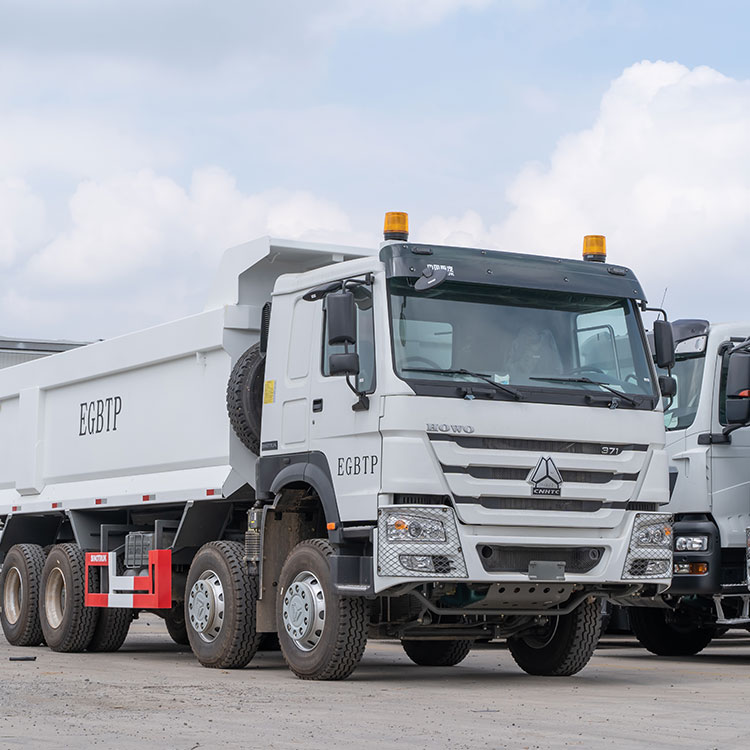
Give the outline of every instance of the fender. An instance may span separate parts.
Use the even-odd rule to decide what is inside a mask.
[[[260,457],[256,464],[256,496],[260,499],[272,499],[285,487],[296,482],[306,483],[314,489],[320,499],[327,524],[335,524],[335,528],[328,531],[329,542],[336,545],[341,543],[341,525],[334,487],[327,459],[322,452],[315,451],[293,454]]]

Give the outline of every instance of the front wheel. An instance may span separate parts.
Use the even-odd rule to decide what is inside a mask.
[[[588,599],[581,604],[571,613],[557,617],[548,617],[546,623],[535,629],[513,637],[508,640],[508,647],[513,658],[521,669],[530,674],[544,676],[569,676],[577,673],[586,666],[594,652],[601,631],[601,604],[598,599]]]
[[[342,597],[335,592],[331,581],[329,557],[333,554],[333,548],[325,539],[314,539],[301,542],[290,553],[281,570],[276,611],[276,619],[282,655],[290,669],[300,678],[315,680],[337,680],[346,678],[352,673],[362,657],[366,645],[367,629],[364,600],[357,597]]]
[[[714,628],[701,628],[691,621],[688,615],[682,615],[671,610],[659,608],[632,608],[629,612],[631,627],[638,641],[650,652],[660,656],[688,656],[697,654],[709,644],[715,633]]]

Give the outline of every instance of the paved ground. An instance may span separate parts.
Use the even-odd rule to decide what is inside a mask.
[[[731,635],[712,644],[702,655],[688,659],[658,659],[636,648],[633,640],[621,636],[606,638],[587,669],[573,678],[535,678],[522,673],[502,646],[487,645],[476,649],[461,666],[450,668],[419,668],[410,663],[397,644],[378,642],[369,645],[362,664],[349,680],[338,683],[304,683],[288,672],[279,653],[261,653],[244,671],[232,672],[200,668],[188,650],[174,645],[158,619],[147,615],[135,624],[122,650],[114,654],[56,654],[45,648],[21,649],[9,647],[0,634],[0,748],[176,748],[182,750],[228,747],[289,748],[448,748],[452,750],[488,748],[639,747],[699,750],[745,746],[750,729],[750,639]],[[35,662],[9,662],[10,655],[37,656]]]

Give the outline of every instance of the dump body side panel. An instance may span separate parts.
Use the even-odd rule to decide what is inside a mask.
[[[6,447],[0,460],[0,514],[66,507],[78,507],[95,499],[105,499],[109,506],[135,502],[159,492],[184,493],[195,490],[220,489],[229,472],[231,433],[224,398],[233,357],[224,349],[225,309],[220,309],[5,370],[0,373],[0,435]],[[247,347],[257,337],[246,331]]]

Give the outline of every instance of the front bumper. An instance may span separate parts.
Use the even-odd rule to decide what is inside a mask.
[[[673,524],[674,539],[684,536],[705,536],[708,540],[708,548],[704,551],[674,551],[674,566],[704,563],[707,567],[707,573],[674,573],[668,594],[678,596],[701,595],[711,595],[721,593],[721,548],[718,529],[714,523],[710,521],[678,520]]]
[[[660,513],[623,513],[621,522],[611,529],[468,525],[458,523],[454,510],[446,506],[436,507],[399,505],[381,507],[373,539],[375,553],[373,582],[375,594],[408,582],[450,581],[468,583],[499,583],[534,584],[544,582],[588,585],[592,587],[654,583],[660,593],[670,584],[672,568],[671,542],[663,547],[644,546],[635,541],[646,527],[659,526],[670,527],[671,516]],[[388,518],[400,514],[439,519],[445,526],[444,539],[437,541],[389,540],[386,531]],[[514,561],[513,569],[488,569],[488,560],[495,560],[497,551],[513,550],[513,554],[502,559]],[[414,570],[415,565],[422,565],[424,570]],[[596,559],[591,559],[592,550],[596,550]],[[518,569],[519,559],[526,569]],[[591,564],[581,563],[588,556]],[[431,567],[426,558],[432,558]]]

